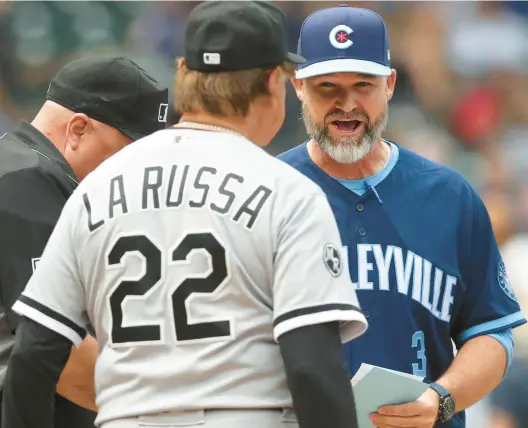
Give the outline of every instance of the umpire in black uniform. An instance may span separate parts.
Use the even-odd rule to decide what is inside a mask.
[[[81,180],[107,158],[135,140],[165,128],[168,108],[168,88],[163,88],[138,65],[125,57],[99,58],[78,59],[65,66],[51,81],[44,104],[32,123],[21,121],[13,132],[0,137],[0,385],[2,385],[18,322],[17,315],[10,310],[26,285],[51,234],[66,201]],[[94,363],[98,350],[94,338],[88,335],[79,349],[73,349],[59,381],[55,403],[55,428],[92,428],[95,417],[93,378]]]

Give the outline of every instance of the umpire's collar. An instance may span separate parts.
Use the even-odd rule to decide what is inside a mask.
[[[71,167],[60,152],[48,138],[36,128],[25,120],[20,120],[17,126],[12,133],[20,140],[32,149],[46,158],[58,163],[63,171],[73,180],[77,183],[76,177]]]

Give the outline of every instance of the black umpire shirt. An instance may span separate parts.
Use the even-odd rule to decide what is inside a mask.
[[[12,133],[8,133],[0,138],[0,382],[3,386],[7,362],[13,345],[15,332],[18,322],[18,316],[10,309],[25,287],[41,255],[67,200],[77,186],[77,182],[71,168],[56,147],[40,132],[29,123],[21,121]],[[96,414],[76,405],[56,394],[55,428],[93,428]]]

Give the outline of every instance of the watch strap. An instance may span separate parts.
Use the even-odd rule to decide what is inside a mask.
[[[437,383],[433,382],[428,386],[432,389],[438,394],[440,398],[439,407],[439,412],[437,418],[438,421],[444,423],[448,421],[453,417],[454,413],[454,399],[448,391],[444,387]]]
[[[443,398],[447,397],[451,395],[446,389],[439,384],[435,382],[434,382],[430,384],[429,383],[429,387],[439,394],[440,397]]]

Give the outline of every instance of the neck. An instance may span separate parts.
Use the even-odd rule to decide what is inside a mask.
[[[59,127],[60,111],[53,111],[53,106],[48,103],[46,103],[37,114],[31,123],[31,125],[48,138],[51,143],[58,149],[60,153],[64,155],[65,148],[63,144],[59,144],[60,139],[57,137],[60,133]]]
[[[314,140],[310,140],[308,144],[308,153],[313,162],[327,174],[337,178],[355,180],[363,179],[372,176],[383,169],[390,155],[390,146],[386,143],[379,139],[374,145],[368,154],[358,161],[350,164],[343,164],[336,161],[326,154]]]
[[[240,134],[257,145],[265,145],[260,142],[261,137],[258,133],[259,126],[253,123],[254,121],[251,116],[242,117],[238,116],[228,117],[220,117],[201,112],[199,113],[186,113],[182,114],[179,123],[189,122],[193,122],[192,127],[200,130],[199,124],[215,126],[227,129]],[[203,129],[207,129],[205,126]]]

